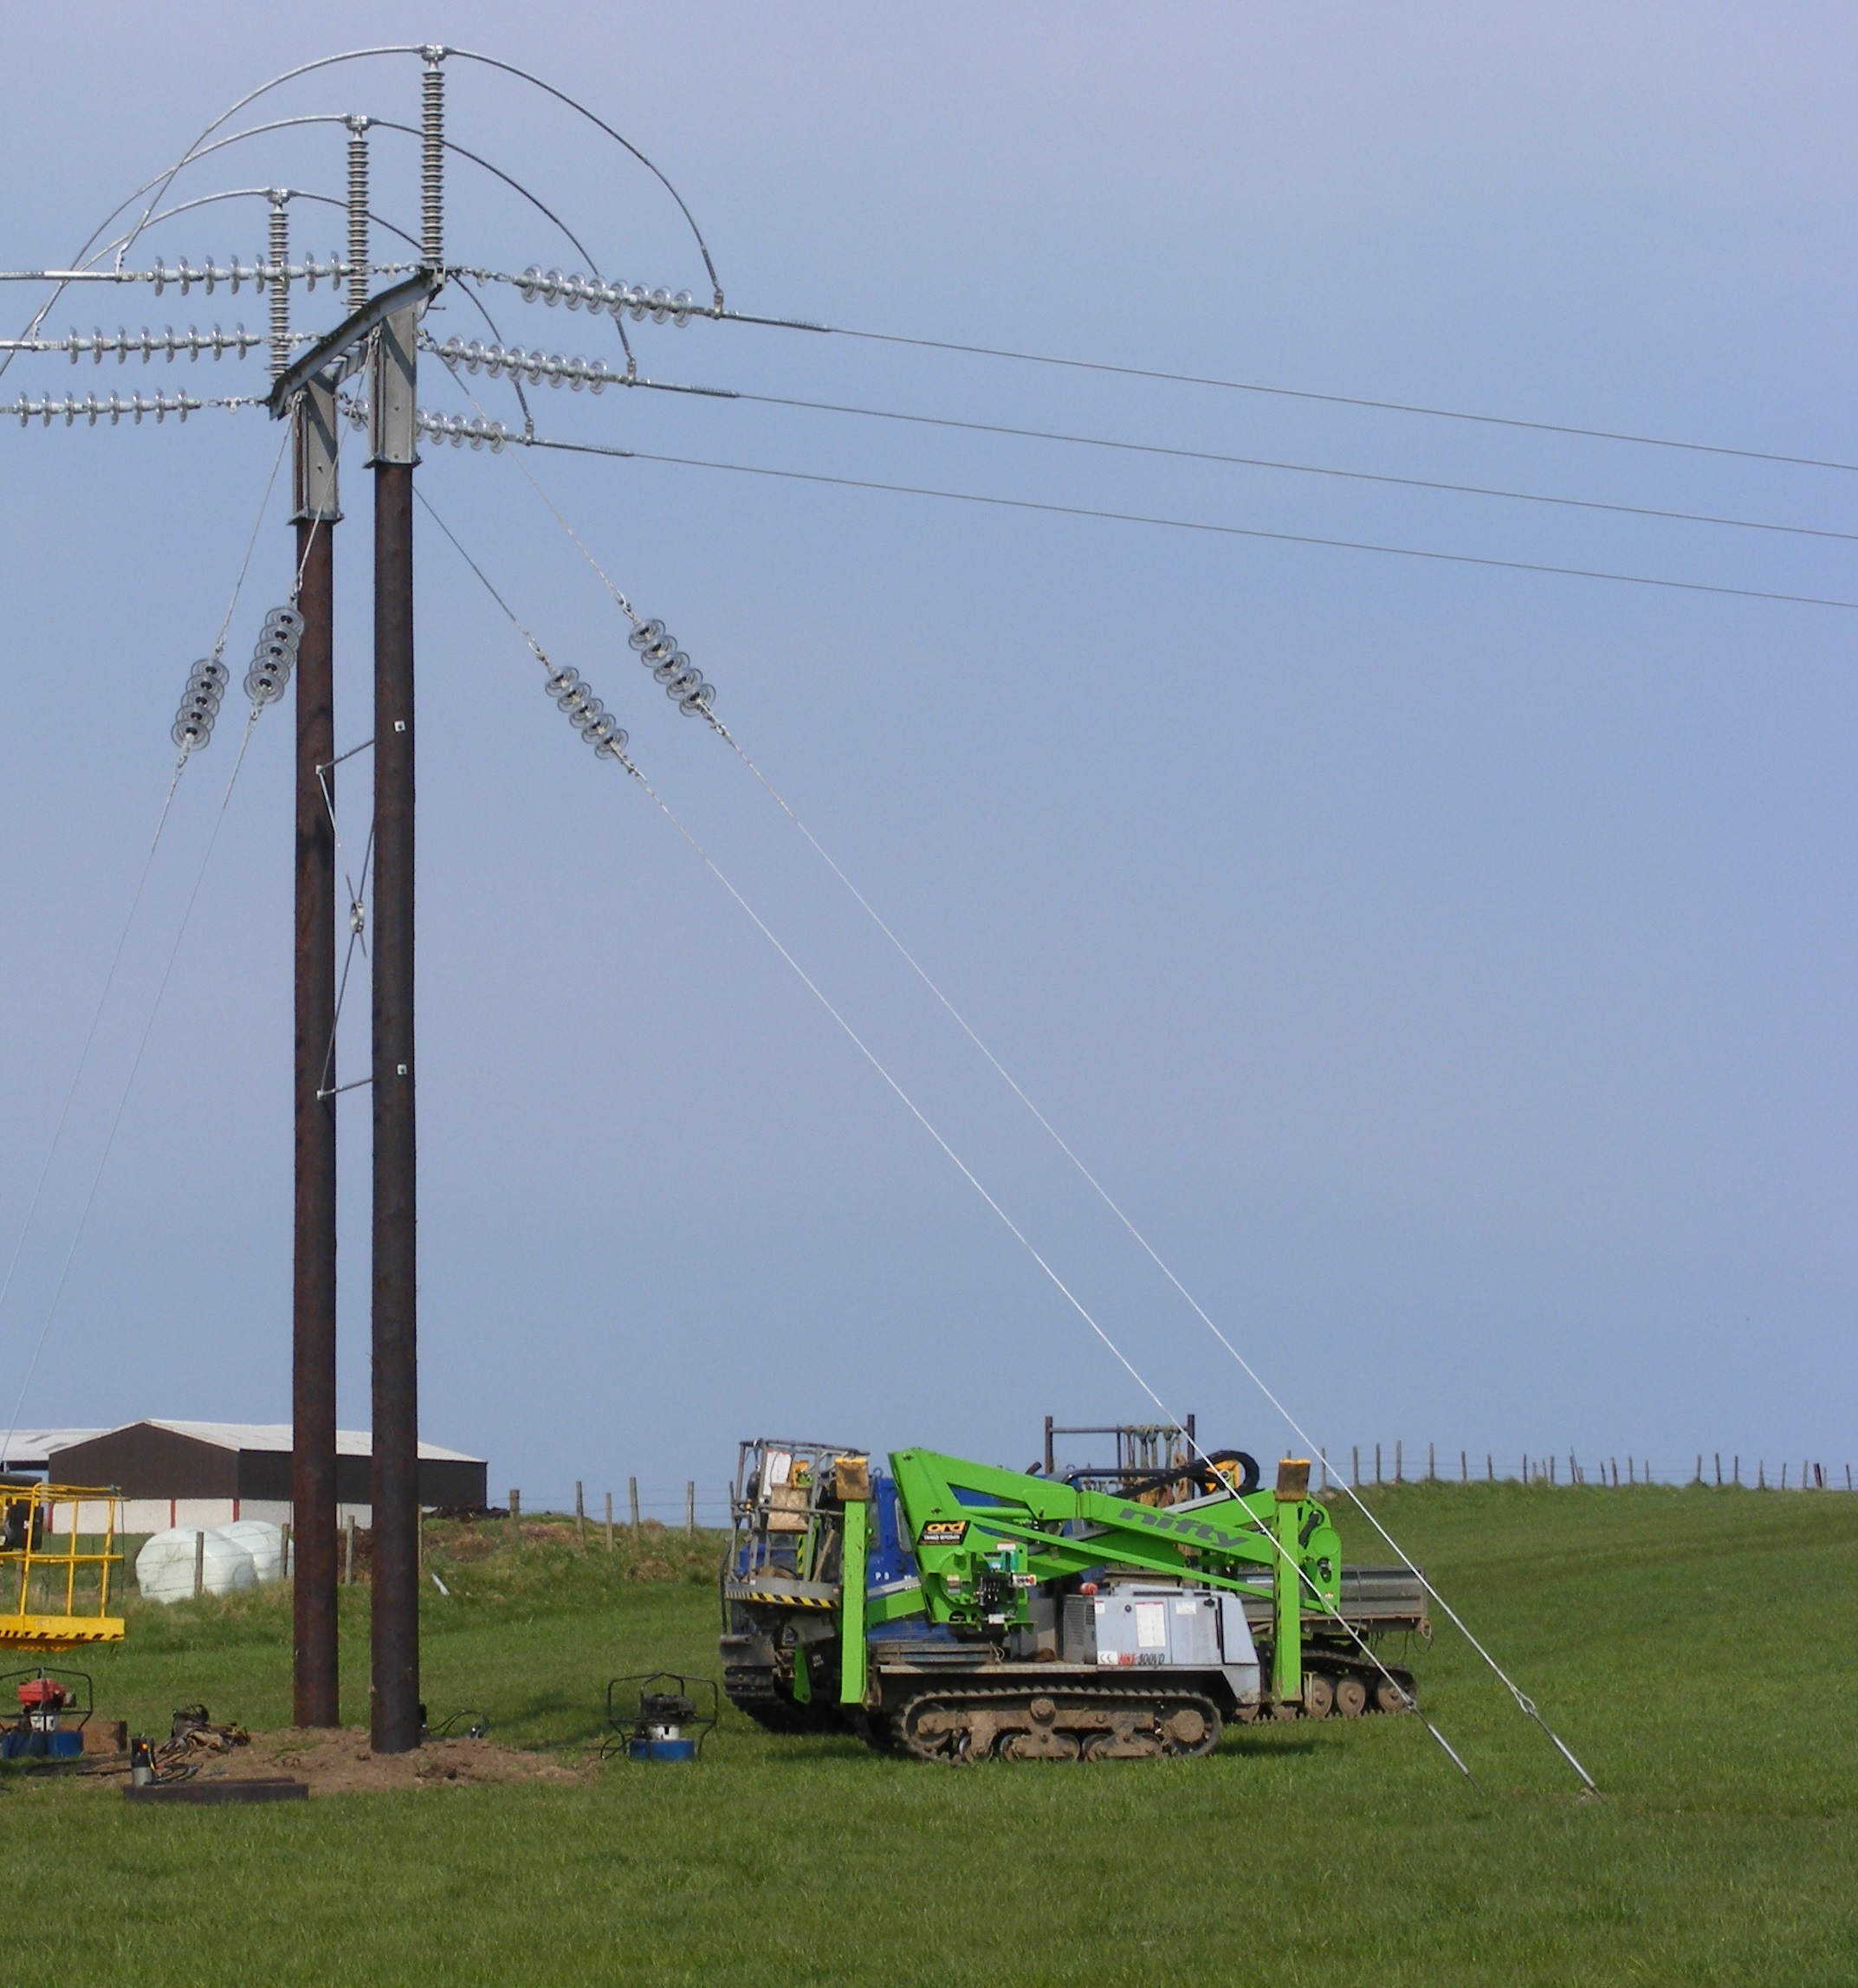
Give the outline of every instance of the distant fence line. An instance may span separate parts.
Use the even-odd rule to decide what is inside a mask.
[[[575,1480],[570,1496],[555,1492],[537,1495],[510,1487],[506,1508],[515,1519],[572,1520],[581,1536],[605,1537],[609,1544],[620,1536],[638,1536],[647,1524],[694,1536],[698,1531],[728,1530],[733,1517],[733,1487],[726,1486],[719,1497],[699,1497],[696,1480],[687,1480],[680,1486],[641,1484],[636,1477],[628,1477],[624,1492],[588,1493],[585,1480]]]
[[[1755,1457],[1750,1471],[1739,1453],[1696,1453],[1693,1461],[1677,1469],[1656,1467],[1648,1456],[1628,1454],[1622,1474],[1620,1458],[1610,1456],[1582,1460],[1576,1452],[1521,1453],[1513,1468],[1492,1452],[1483,1453],[1480,1470],[1477,1454],[1462,1450],[1441,1457],[1434,1444],[1427,1443],[1424,1471],[1408,1465],[1403,1443],[1396,1441],[1388,1451],[1380,1444],[1351,1447],[1345,1477],[1356,1488],[1420,1482],[1518,1482],[1551,1486],[1715,1486],[1764,1490],[1854,1491],[1855,1482],[1852,1465],[1832,1465],[1809,1459],[1778,1460],[1771,1472],[1765,1458]],[[1343,1480],[1338,1460],[1319,1452],[1320,1489]]]
[[[1348,1483],[1358,1489],[1420,1483],[1520,1483],[1553,1487],[1581,1486],[1717,1486],[1758,1490],[1855,1491],[1858,1486],[1852,1465],[1811,1460],[1745,1459],[1738,1453],[1697,1453],[1682,1467],[1670,1468],[1641,1454],[1583,1458],[1575,1451],[1520,1454],[1506,1461],[1493,1452],[1442,1452],[1428,1442],[1421,1467],[1417,1446],[1410,1460],[1402,1441],[1391,1445],[1352,1446],[1346,1463],[1325,1449],[1317,1454],[1318,1489],[1327,1491]],[[685,1533],[728,1529],[733,1519],[733,1487],[726,1485],[716,1497],[700,1496],[694,1479],[679,1486],[627,1478],[625,1491],[588,1493],[584,1481],[576,1481],[571,1493],[525,1493],[515,1486],[508,1493],[508,1509],[518,1518],[572,1519],[583,1536],[638,1535],[647,1523]]]

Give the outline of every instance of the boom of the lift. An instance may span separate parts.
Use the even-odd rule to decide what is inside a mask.
[[[1273,1602],[1272,1696],[1281,1703],[1301,1700],[1302,1615],[1307,1603],[1332,1613],[1339,1599],[1340,1543],[1324,1506],[1310,1498],[1308,1461],[1285,1460],[1273,1491],[1216,1493],[1183,1506],[1155,1506],[920,1449],[890,1457],[898,1501],[911,1537],[920,1586],[871,1600],[865,1593],[868,1496],[845,1495],[841,1616],[842,1703],[861,1704],[865,1692],[864,1655],[868,1629],[911,1615],[985,1636],[1029,1626],[1028,1593],[1045,1583],[1082,1580],[1104,1569],[1191,1579],[1195,1588],[1254,1596],[1267,1586]]]

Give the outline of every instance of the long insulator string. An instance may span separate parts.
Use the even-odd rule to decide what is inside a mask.
[[[422,255],[424,263],[435,269],[442,266],[443,226],[444,74],[442,65],[446,51],[441,45],[429,45],[422,50],[425,64],[422,76]]]
[[[270,287],[269,307],[272,376],[275,381],[288,368],[290,358],[290,287],[288,282],[275,282]],[[270,196],[269,250],[271,268],[282,269],[288,267],[288,192],[275,190]]]
[[[372,120],[361,113],[350,114],[345,120],[350,135],[347,145],[347,198],[349,278],[347,299],[351,310],[359,309],[367,301],[369,248],[369,142],[366,134]]]

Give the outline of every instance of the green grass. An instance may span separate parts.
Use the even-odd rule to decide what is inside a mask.
[[[13,1779],[0,1799],[16,1853],[15,1974],[36,1984],[93,1983],[816,1983],[1416,1984],[1858,1982],[1858,1752],[1851,1655],[1858,1645],[1858,1499],[1727,1492],[1437,1486],[1377,1493],[1381,1510],[1602,1782],[1604,1802],[1577,1799],[1574,1778],[1449,1629],[1413,1655],[1427,1708],[1479,1776],[1465,1784],[1413,1719],[1240,1730],[1208,1761],[938,1770],[871,1755],[851,1740],[777,1741],[728,1717],[696,1770],[609,1766],[587,1785],[456,1789],[320,1798],[300,1809],[149,1813],[90,1787]],[[563,1541],[474,1558],[433,1556],[454,1596],[425,1592],[424,1680],[434,1716],[472,1704],[517,1744],[584,1750],[609,1675],[660,1664],[715,1673],[713,1552],[670,1541],[644,1564]],[[133,1611],[127,1646],[96,1664],[100,1706],[157,1728],[186,1699],[259,1727],[282,1723],[288,1705],[288,1603],[272,1590],[230,1602]],[[345,1698],[359,1721],[366,1699],[365,1590],[344,1595]],[[1344,1513],[1350,1556],[1376,1557]]]

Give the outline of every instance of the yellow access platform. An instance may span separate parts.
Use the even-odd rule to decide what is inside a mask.
[[[126,1626],[121,1616],[110,1614],[112,1571],[122,1564],[116,1545],[119,1498],[113,1491],[24,1483],[0,1484],[0,1648],[51,1654],[122,1641]]]

